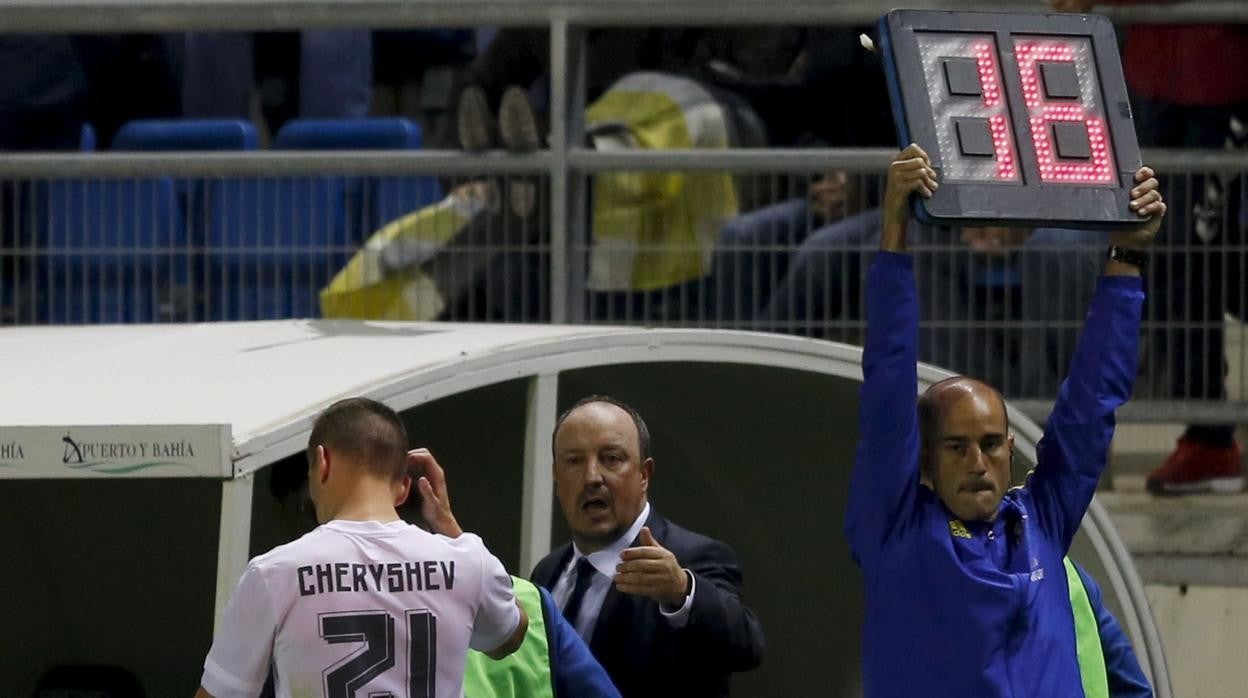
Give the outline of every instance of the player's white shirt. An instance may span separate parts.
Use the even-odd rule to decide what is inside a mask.
[[[486,652],[498,648],[515,630],[520,620],[509,575],[476,535],[466,534],[454,539],[430,533],[401,521],[391,523],[330,521],[297,540],[253,559],[228,602],[207,658],[201,685],[217,698],[255,697],[261,689],[273,660],[277,698],[360,698],[389,695],[393,698],[458,698],[462,696],[463,668],[468,647]]]

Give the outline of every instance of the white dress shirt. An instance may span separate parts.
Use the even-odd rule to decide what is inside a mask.
[[[583,597],[577,617],[573,624],[579,634],[589,644],[605,598],[613,582],[617,567],[621,562],[621,554],[639,535],[650,513],[650,506],[647,502],[640,514],[627,531],[609,546],[585,556],[573,542],[573,554],[554,585],[552,595],[561,610],[565,607],[575,586],[577,561],[586,557],[595,570],[595,574]],[[690,591],[681,607],[671,610],[660,603],[660,613],[672,627],[682,627],[687,623],[697,582],[692,574],[687,573],[690,580]]]

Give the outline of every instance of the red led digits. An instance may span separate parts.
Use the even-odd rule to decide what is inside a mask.
[[[1140,156],[1113,25],[1104,16],[1055,13],[1010,13],[937,10],[893,10],[878,21],[879,43],[900,144],[917,143],[930,154],[943,186],[934,196],[913,201],[916,219],[939,226],[1000,225],[1031,227],[1127,229],[1138,225],[1138,215],[1129,209],[1130,172],[1139,166]]]
[[[989,121],[997,164],[996,175],[998,179],[1012,180],[1017,178],[1013,154],[1013,139],[1008,120],[1004,113],[1000,84],[1000,73],[995,60],[995,53],[991,42],[979,41],[974,45],[974,49],[982,91],[982,99],[984,107],[998,112],[989,117]]]
[[[1009,111],[1008,95],[1001,71],[997,43],[991,34],[930,33],[918,36],[918,46],[933,117],[933,125],[943,167],[942,176],[952,181],[1002,181],[1017,182],[1021,179],[1017,145]]]
[[[1015,39],[1015,50],[1019,72],[1029,116],[1029,129],[1037,158],[1041,181],[1089,184],[1116,182],[1105,121],[1094,104],[1083,98],[1084,78],[1078,68],[1074,47],[1066,42],[1054,40]],[[1041,63],[1051,64],[1064,63],[1074,64],[1081,93],[1078,103],[1053,102],[1046,97],[1039,73]],[[1052,124],[1060,122],[1082,122],[1086,129],[1090,162],[1065,162],[1061,160],[1052,136]]]

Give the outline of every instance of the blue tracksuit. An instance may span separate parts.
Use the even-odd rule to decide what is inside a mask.
[[[868,275],[868,328],[860,401],[860,440],[852,478],[846,525],[850,548],[864,574],[866,603],[863,644],[864,687],[867,698],[924,696],[928,698],[1079,698],[1083,696],[1063,558],[1093,495],[1114,430],[1114,409],[1129,398],[1136,372],[1139,320],[1144,297],[1140,278],[1101,277],[1084,330],[1037,451],[1037,465],[1024,487],[1012,489],[1004,498],[994,523],[958,522],[931,490],[919,484],[916,360],[919,310],[911,256],[880,252]]]
[[[1079,575],[1096,618],[1106,672],[1110,698],[1155,698],[1150,682],[1144,674],[1128,638],[1116,619],[1104,605],[1100,587],[1088,572],[1075,562],[1075,568]]]
[[[538,585],[542,601],[543,615],[546,620],[548,637],[551,675],[556,698],[620,698],[620,693],[611,681],[605,670],[593,656],[588,647],[572,625],[564,617],[550,593]]]

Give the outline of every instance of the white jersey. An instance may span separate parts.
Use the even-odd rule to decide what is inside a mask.
[[[272,663],[277,698],[345,698],[379,696],[398,698],[459,698],[462,694],[464,663],[469,648],[490,652],[505,643],[520,622],[509,575],[477,536],[466,533],[453,540],[402,522],[330,521],[297,540],[253,559],[227,604],[205,663],[202,686],[216,698],[255,697],[261,690]]]

